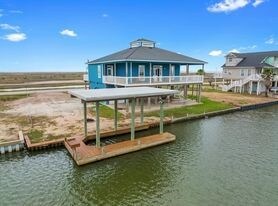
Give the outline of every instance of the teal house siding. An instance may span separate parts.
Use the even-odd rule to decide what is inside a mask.
[[[105,84],[103,83],[102,76],[102,65],[100,64],[89,64],[88,67],[88,73],[89,83],[90,89],[94,89],[105,88]]]
[[[162,77],[177,76],[181,76],[181,66],[186,66],[188,69],[190,65],[202,65],[203,69],[206,62],[187,56],[179,54],[178,53],[156,47],[156,42],[142,38],[131,42],[129,48],[105,56],[88,62],[88,72],[89,84],[91,89],[119,86],[131,86],[133,83],[139,85],[149,85],[176,84],[177,82],[170,81],[170,78],[164,78]],[[140,65],[144,65],[144,75],[143,73],[139,75],[139,69]],[[135,77],[133,78],[121,78],[119,77]],[[177,84],[183,84],[182,80]],[[143,78],[143,75],[148,78]]]

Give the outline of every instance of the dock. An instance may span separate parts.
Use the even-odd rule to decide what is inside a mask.
[[[164,132],[166,133],[151,135],[152,136],[147,136],[133,140],[128,140],[117,143],[111,144],[101,147],[87,145],[82,141],[82,137],[78,138],[70,139],[66,139],[64,143],[67,149],[75,161],[77,165],[82,165],[94,162],[113,157],[141,150],[159,145],[175,141],[176,137],[172,133]]]
[[[124,154],[141,150],[174,141],[177,138],[173,134],[163,131],[164,121],[163,99],[166,99],[167,96],[176,94],[179,91],[148,87],[133,87],[129,88],[109,88],[93,90],[75,90],[69,91],[69,95],[79,98],[83,104],[84,124],[84,137],[77,137],[70,139],[65,139],[63,143],[75,161],[77,165],[82,165]],[[144,98],[150,97],[159,97],[160,110],[159,133],[154,135],[137,138],[135,136],[136,129],[141,130],[147,129],[156,125],[157,124],[144,125]],[[106,132],[100,130],[100,103],[104,101],[114,101],[114,130]],[[119,130],[118,125],[118,100],[124,100],[128,103],[131,102],[131,112],[130,127]],[[88,135],[87,118],[87,103],[95,103],[96,115],[96,133],[92,136]],[[130,131],[130,140],[126,140],[119,142],[106,145],[103,145],[100,140],[101,137],[113,136],[113,135],[129,133]],[[139,100],[141,105],[140,114],[140,123],[139,128],[135,121],[135,104],[136,100]],[[85,144],[89,140],[95,140],[95,146]]]

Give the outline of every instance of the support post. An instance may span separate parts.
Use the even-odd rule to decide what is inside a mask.
[[[148,97],[148,107],[150,110],[151,106],[151,97]]]
[[[144,122],[144,100],[142,97],[140,100],[141,106],[140,104],[141,108],[141,117],[140,115],[141,120],[141,124],[145,123]]]
[[[163,105],[163,101],[161,97],[159,102],[160,104],[160,134],[164,133],[163,132],[163,124],[164,114]]]
[[[185,84],[184,87],[184,98],[187,99],[187,84]]]
[[[259,95],[259,90],[260,82],[258,80],[257,85],[257,95]]]
[[[117,100],[114,100],[114,130],[117,131],[117,127],[118,123],[117,124],[118,120],[118,111]]]
[[[96,147],[98,147],[99,149],[100,145],[100,124],[99,111],[100,107],[99,109],[99,102],[96,102]]]
[[[249,90],[250,96],[252,94],[253,86],[253,81],[250,81],[250,85],[248,86],[250,86]]]
[[[152,81],[152,64],[150,61],[149,66],[149,78],[150,76],[149,82],[151,85]]]
[[[198,101],[200,104],[201,100],[201,84],[199,84],[198,98]]]
[[[132,98],[131,107],[131,140],[133,141],[135,138],[135,98]]]
[[[84,108],[84,135],[86,139],[87,136],[87,104],[84,100],[83,104]]]

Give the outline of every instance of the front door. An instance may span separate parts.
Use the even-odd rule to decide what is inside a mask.
[[[154,65],[153,68],[153,76],[155,81],[157,81],[161,82],[162,80],[162,66],[160,65]]]

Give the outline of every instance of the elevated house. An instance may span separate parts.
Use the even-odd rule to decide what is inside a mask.
[[[226,63],[222,66],[223,70],[222,77],[228,83],[222,86],[222,91],[227,91],[231,90],[237,92],[242,92],[257,93],[257,95],[265,91],[265,87],[261,75],[263,73],[264,69],[269,68],[273,69],[274,73],[278,74],[278,51],[268,51],[266,52],[242,53],[229,53],[226,57]],[[277,87],[278,76],[275,76],[273,83],[273,87]]]
[[[149,86],[155,87],[180,85],[184,87],[186,92],[187,88],[186,85],[193,84],[201,85],[203,82],[203,76],[199,75],[189,75],[189,69],[191,65],[199,65],[204,68],[205,61],[200,60],[170,51],[162,49],[156,47],[156,43],[153,41],[145,39],[138,39],[130,43],[130,47],[126,49],[88,62],[88,81],[90,89],[92,89],[122,87]],[[181,75],[181,67],[186,66],[186,75]]]

